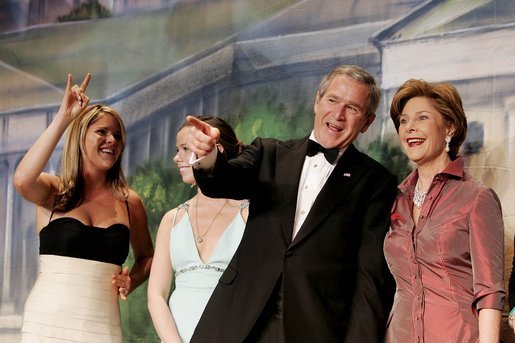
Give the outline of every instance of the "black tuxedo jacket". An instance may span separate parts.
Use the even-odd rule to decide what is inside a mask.
[[[390,211],[396,192],[397,179],[381,165],[369,157],[361,153],[352,145],[348,147],[316,199],[310,212],[294,240],[291,239],[300,177],[307,146],[307,137],[298,140],[282,141],[258,138],[235,159],[226,162],[219,154],[213,171],[208,174],[195,170],[195,177],[203,193],[211,197],[250,199],[249,216],[245,232],[238,249],[215,289],[192,338],[192,342],[213,343],[250,342],[255,339],[253,329],[282,277],[283,293],[283,318],[286,342],[381,342],[394,291],[394,284],[386,265],[383,253],[383,239],[389,227]]]

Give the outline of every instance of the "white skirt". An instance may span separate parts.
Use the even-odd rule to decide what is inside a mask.
[[[23,318],[22,335],[21,343],[44,342],[70,342],[121,343],[122,337],[117,289],[112,284],[112,275],[120,273],[121,267],[113,264],[82,259],[51,255],[41,255],[38,277],[30,294],[26,301]]]

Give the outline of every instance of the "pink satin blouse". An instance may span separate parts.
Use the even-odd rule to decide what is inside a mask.
[[[464,172],[463,160],[459,157],[448,165],[443,172],[435,176],[421,209],[417,228],[412,218],[413,192],[418,176],[417,170],[410,174],[399,186],[400,191],[392,209],[390,230],[385,239],[384,250],[389,267],[396,281],[396,292],[393,306],[388,321],[385,342],[424,342],[428,343],[459,342],[478,342],[479,337],[478,322],[478,310],[488,308],[502,310],[505,296],[503,259],[504,249],[504,229],[500,203],[494,191],[484,186]]]

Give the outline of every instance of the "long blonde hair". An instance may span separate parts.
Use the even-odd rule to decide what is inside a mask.
[[[110,115],[117,121],[120,128],[121,138],[122,150],[118,159],[111,169],[107,173],[106,179],[109,189],[110,187],[117,198],[126,199],[128,195],[128,186],[121,165],[122,156],[125,145],[126,137],[125,127],[120,116],[115,110],[108,106],[102,105],[94,105],[88,107],[75,118],[67,130],[66,142],[63,150],[59,190],[55,200],[54,209],[60,211],[68,211],[80,205],[83,199],[84,190],[83,165],[83,156],[85,136],[88,127],[105,114]]]

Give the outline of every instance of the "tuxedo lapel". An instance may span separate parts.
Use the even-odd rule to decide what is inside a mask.
[[[311,233],[334,209],[341,200],[345,198],[350,191],[358,182],[365,170],[361,165],[357,164],[356,156],[358,152],[353,145],[350,145],[345,152],[318,195],[309,213],[295,238],[290,246],[295,245]]]
[[[299,182],[307,148],[307,136],[306,138],[299,140],[288,146],[278,145],[276,167],[277,174],[276,178],[277,184],[289,186],[284,188],[289,190],[286,194],[282,194],[283,200],[285,205],[285,213],[281,217],[280,226],[287,246],[290,244],[292,235],[296,208]]]

